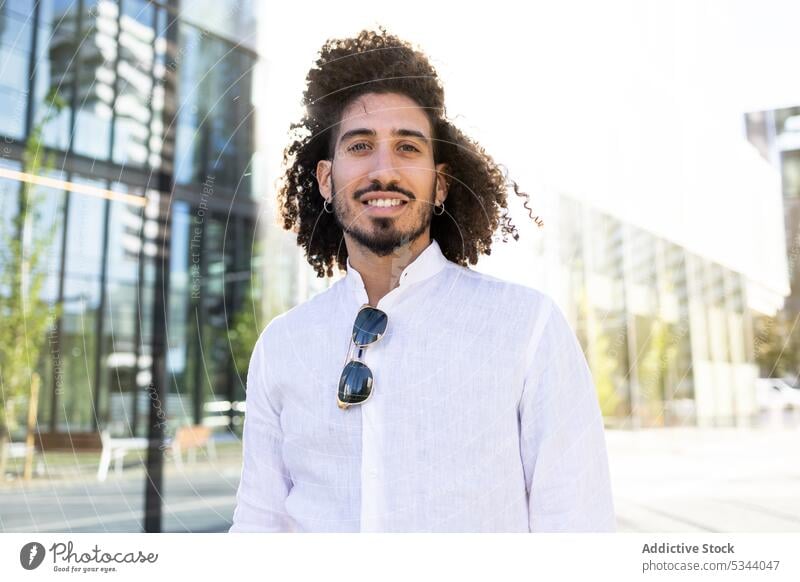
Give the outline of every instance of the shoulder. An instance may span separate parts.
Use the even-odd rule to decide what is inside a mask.
[[[301,330],[306,329],[323,320],[331,311],[335,303],[335,296],[342,281],[338,281],[329,288],[318,293],[304,302],[294,306],[285,312],[272,318],[262,331],[256,344],[255,351],[261,351],[266,350],[270,351],[275,350],[286,344],[286,340],[292,335],[293,330]]]
[[[553,298],[542,292],[541,297],[542,302],[537,314],[533,319],[530,327],[527,354],[530,368],[534,360],[539,364],[535,367],[540,367],[546,362],[560,362],[567,368],[574,368],[577,362],[581,361],[581,366],[585,366],[585,357],[577,335],[564,310]]]
[[[534,353],[541,343],[563,346],[576,342],[577,338],[565,312],[553,296],[541,289],[503,279],[465,267],[453,264],[452,273],[458,275],[468,287],[479,289],[476,298],[487,306],[502,305],[502,312],[508,316],[505,323],[512,322],[528,341],[528,353]]]
[[[537,288],[499,278],[470,268],[461,266],[450,262],[449,269],[450,275],[453,279],[463,282],[464,286],[477,291],[482,296],[489,300],[519,305],[529,314],[548,313],[555,303],[547,293]]]

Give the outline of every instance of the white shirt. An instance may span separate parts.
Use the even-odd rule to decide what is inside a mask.
[[[366,403],[341,411],[336,400],[339,379],[347,356],[355,315],[368,300],[361,275],[348,263],[347,274],[328,289],[269,322],[255,346],[248,372],[242,472],[231,532],[494,532],[615,531],[615,522],[603,425],[593,381],[580,345],[558,306],[544,292],[484,275],[446,260],[435,240],[401,274],[399,284],[375,306],[388,314],[388,327],[383,338],[368,347],[361,358],[373,372],[373,394]]]

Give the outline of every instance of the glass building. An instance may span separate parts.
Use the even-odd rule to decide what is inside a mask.
[[[748,113],[745,117],[748,138],[764,159],[771,163],[780,172],[783,197],[783,212],[786,235],[786,257],[789,269],[790,293],[777,316],[777,329],[786,348],[777,360],[765,367],[764,374],[776,375],[782,371],[789,378],[800,378],[800,330],[795,323],[800,315],[800,107],[786,107],[778,109]]]
[[[647,229],[565,193],[543,189],[537,195],[537,208],[550,224],[542,233],[527,233],[528,241],[506,255],[501,247],[480,263],[478,270],[540,289],[553,297],[564,312],[583,349],[593,377],[606,426],[625,429],[683,426],[719,427],[755,425],[761,422],[754,389],[758,371],[753,354],[753,309],[747,299],[747,276]],[[522,213],[514,223],[524,225],[528,217]],[[531,268],[520,269],[522,263]]]
[[[39,424],[43,431],[88,431],[108,428],[114,436],[145,434],[152,358],[156,261],[168,259],[169,297],[163,297],[166,321],[167,415],[172,424],[214,424],[235,429],[241,424],[237,404],[244,400],[243,337],[230,330],[263,327],[252,273],[259,273],[258,204],[253,191],[255,132],[253,78],[257,63],[254,10],[249,1],[39,0],[8,0],[0,4],[0,133],[4,150],[0,163],[0,217],[7,228],[20,208],[22,185],[36,179],[37,205],[32,220],[33,233],[49,233],[41,264],[48,274],[39,296],[53,313],[42,355],[34,365],[40,376]],[[33,174],[25,161],[24,150],[37,133],[53,160]],[[159,249],[155,236],[168,217],[168,249]]]
[[[623,428],[671,426],[728,426],[752,424],[757,418],[753,388],[756,372],[752,356],[752,325],[744,297],[744,276],[683,248],[673,242],[561,194],[557,200],[558,232],[544,245],[557,254],[560,273],[554,274],[564,292],[563,303],[591,367],[603,413],[608,425]]]

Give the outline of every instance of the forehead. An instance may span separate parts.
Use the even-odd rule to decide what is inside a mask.
[[[431,136],[431,128],[429,120],[423,108],[410,98],[402,94],[390,93],[386,94],[368,93],[357,97],[343,109],[339,130],[339,134],[356,127],[363,127],[380,132],[390,132],[394,129],[407,129],[418,130],[427,136]]]

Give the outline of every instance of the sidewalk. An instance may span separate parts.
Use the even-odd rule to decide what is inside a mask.
[[[79,463],[69,467],[69,453],[55,460],[48,454],[48,466],[55,478],[35,478],[27,483],[20,480],[7,481],[0,486],[0,532],[142,532],[145,473],[143,455],[131,453],[126,459],[124,473],[119,477],[112,471],[105,483],[96,480],[98,454],[94,460],[86,453]],[[165,459],[164,474],[163,532],[211,532],[226,531],[230,526],[241,469],[241,446],[237,442],[217,444],[217,461],[208,461],[203,453],[198,453],[196,462],[192,465],[185,460],[183,471],[177,468],[170,458]]]
[[[709,429],[669,428],[634,432],[606,431],[619,532],[800,532],[800,429],[739,429],[725,428]]]
[[[22,480],[24,458],[10,458],[7,463],[6,474],[0,481],[0,491],[23,487],[30,489],[41,487],[49,488],[51,482],[56,481],[65,483],[89,481],[96,477],[100,458],[100,452],[60,452],[36,453],[33,466],[34,474],[32,479],[26,483]],[[233,461],[237,463],[241,463],[241,441],[233,436],[226,435],[215,438],[215,445],[219,462]],[[124,458],[122,479],[128,477],[134,472],[139,471],[143,477],[147,455],[147,451],[130,451]],[[167,449],[164,454],[164,468],[175,467],[171,451]],[[198,461],[203,462],[207,461],[207,454],[205,448],[200,448],[196,454]],[[112,461],[108,473],[108,480],[116,478],[114,461]],[[187,460],[187,453],[183,453],[183,459],[188,471],[192,466]]]
[[[668,428],[633,431],[607,430],[606,435],[619,532],[800,532],[800,429],[712,429]],[[140,532],[144,498],[144,468],[132,454],[121,478],[111,472],[107,481],[101,484],[95,479],[96,465],[86,461],[86,470],[54,479],[35,479],[28,484],[18,481],[0,484],[0,531]],[[230,527],[241,469],[241,446],[235,442],[217,446],[218,460],[212,463],[199,453],[197,462],[180,472],[171,461],[164,464],[164,532],[224,532]]]

